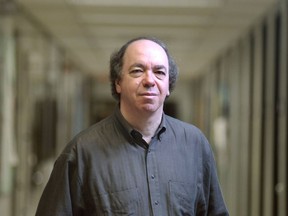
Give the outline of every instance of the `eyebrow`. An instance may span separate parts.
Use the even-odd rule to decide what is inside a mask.
[[[141,63],[136,63],[132,64],[129,68],[130,69],[134,67],[146,68],[145,67],[145,65]],[[163,65],[156,65],[152,68],[155,69],[165,69],[166,72],[167,70],[167,68]]]
[[[143,64],[139,63],[135,63],[133,64],[128,68],[130,69],[134,67],[141,67],[141,68],[145,67]]]
[[[165,69],[166,72],[167,70],[167,68],[163,65],[157,65],[152,68],[159,69]]]

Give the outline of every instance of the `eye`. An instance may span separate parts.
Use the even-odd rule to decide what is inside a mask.
[[[163,70],[157,70],[154,72],[157,78],[160,79],[164,79],[166,76],[166,72]]]
[[[158,70],[154,72],[157,74],[162,75],[166,75],[166,73],[164,71]]]
[[[138,77],[142,75],[143,71],[143,69],[139,68],[135,68],[131,70],[130,70],[129,74],[133,77]]]

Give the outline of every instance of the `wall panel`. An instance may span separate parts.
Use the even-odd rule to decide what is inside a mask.
[[[287,11],[287,2],[283,1],[280,5],[279,36],[280,36],[279,41],[280,43],[278,48],[279,52],[279,64],[278,91],[279,93],[277,105],[278,109],[278,137],[278,157],[277,164],[278,170],[276,190],[277,194],[277,204],[278,214],[280,216],[284,216],[288,215],[287,208],[287,201],[288,203],[287,196],[287,174],[288,176],[287,169],[288,165],[287,154],[288,149],[287,146],[287,130],[288,132],[287,123],[287,74],[288,70],[287,66],[288,56],[288,42],[287,44],[288,36],[288,25],[287,18],[288,20]]]
[[[229,163],[230,176],[229,191],[226,199],[231,215],[237,216],[241,216],[241,206],[239,200],[234,198],[236,193],[238,197],[241,192],[239,187],[238,187],[241,183],[240,179],[241,175],[239,168],[240,166],[240,156],[239,151],[240,153],[241,149],[240,139],[241,139],[239,131],[240,131],[240,124],[239,126],[240,116],[239,114],[240,110],[240,100],[239,102],[240,94],[240,82],[239,84],[240,76],[240,55],[239,46],[237,45],[231,49],[231,64],[229,77],[230,93],[231,97],[230,104],[229,121],[228,119],[229,131],[228,142],[230,146],[230,150],[229,154],[231,159]]]
[[[263,52],[265,54],[264,65],[264,86],[263,90],[264,94],[264,127],[263,134],[264,132],[263,149],[263,188],[262,186],[263,194],[263,210],[261,215],[265,216],[269,216],[274,215],[274,169],[275,133],[275,68],[275,21],[274,12],[268,16],[266,25],[263,32],[265,39],[265,46]]]
[[[260,216],[260,200],[261,190],[260,186],[261,178],[261,153],[262,151],[261,144],[263,140],[262,137],[262,121],[263,108],[262,103],[263,99],[263,95],[262,91],[263,87],[263,76],[262,49],[263,39],[261,30],[261,26],[258,26],[254,29],[252,38],[253,38],[253,74],[253,83],[251,91],[252,97],[252,112],[251,121],[252,125],[251,130],[252,135],[251,142],[252,142],[251,147],[251,184],[251,193],[250,216]]]
[[[241,184],[239,185],[240,189],[240,195],[239,199],[241,207],[241,215],[248,215],[248,211],[250,200],[249,188],[249,184],[248,179],[249,181],[250,165],[249,167],[250,161],[250,153],[251,155],[250,146],[250,97],[251,93],[250,90],[251,86],[250,79],[251,72],[250,68],[251,64],[250,59],[251,61],[250,44],[250,38],[246,36],[241,42],[241,46],[242,50],[241,55],[241,72],[239,81],[240,83],[240,114],[239,112],[240,118],[240,132],[239,130],[240,136],[240,147],[241,149],[239,153],[240,155],[240,165],[239,169],[241,173]]]

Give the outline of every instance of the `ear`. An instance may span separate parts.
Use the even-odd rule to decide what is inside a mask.
[[[167,97],[170,96],[170,90],[168,89],[166,97],[167,95]]]
[[[115,83],[115,87],[118,94],[122,93],[121,92],[121,89],[120,80],[116,80]]]

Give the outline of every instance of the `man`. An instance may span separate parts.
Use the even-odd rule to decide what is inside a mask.
[[[117,52],[111,56],[110,65],[110,75],[112,94],[119,102],[112,115],[79,134],[70,142],[57,160],[50,178],[39,203],[36,215],[134,215],[138,216],[203,215],[228,215],[218,182],[213,155],[209,144],[201,132],[193,126],[163,114],[163,105],[165,100],[170,94],[175,84],[178,72],[177,68],[163,43],[155,38],[142,37],[131,40],[127,43]]]

